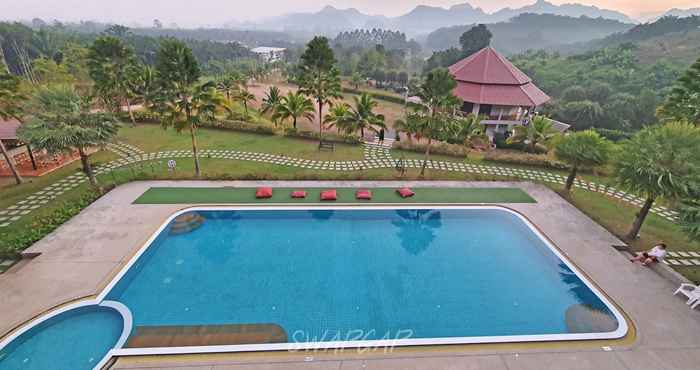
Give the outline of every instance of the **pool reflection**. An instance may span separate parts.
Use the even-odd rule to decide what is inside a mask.
[[[396,210],[395,214],[400,217],[391,221],[391,224],[396,227],[396,234],[400,241],[400,246],[412,255],[417,255],[429,248],[436,236],[435,231],[442,226],[441,220],[442,216],[440,211],[432,209],[414,209],[412,210]]]

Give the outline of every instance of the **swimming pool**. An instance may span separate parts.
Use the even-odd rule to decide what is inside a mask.
[[[519,214],[503,207],[408,207],[265,207],[201,207],[186,209],[172,216],[98,297],[97,301],[115,301],[127,308],[134,323],[126,347],[113,350],[112,354],[182,353],[371,346],[603,339],[621,338],[627,333],[627,324],[618,309],[570,263],[538,230]],[[186,333],[195,330],[220,333],[245,332],[255,335],[226,335],[213,345],[186,341],[168,348],[148,346],[164,332]]]

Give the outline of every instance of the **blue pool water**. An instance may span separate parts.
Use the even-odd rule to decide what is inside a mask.
[[[597,333],[612,333],[621,327],[616,313],[585,284],[522,219],[513,213],[497,208],[392,209],[196,211],[205,219],[201,226],[186,234],[173,234],[168,224],[107,293],[104,299],[121,303],[132,313],[134,333],[141,326],[250,324],[276,324],[285,331],[289,343],[302,343],[359,340],[527,336],[539,337],[521,340],[552,340],[547,336],[585,333],[585,337],[572,339],[590,339]],[[124,328],[122,316],[111,308],[94,305],[71,309],[27,330],[0,351],[0,370],[17,369],[91,370],[117,343]]]
[[[25,332],[0,351],[0,369],[5,370],[21,369],[26,370],[71,370],[90,369],[97,365],[107,353],[117,342],[123,330],[123,323],[121,315],[116,311],[110,308],[97,306],[85,306],[62,313],[43,322]]]
[[[357,210],[199,211],[206,220],[200,228],[186,234],[171,235],[166,228],[106,297],[126,305],[131,310],[135,325],[278,324],[285,330],[291,343],[343,340],[361,333],[364,340],[400,337],[424,338],[561,334],[587,330],[586,317],[577,317],[577,329],[567,325],[567,311],[583,306],[611,319],[618,326],[609,309],[549,248],[522,220],[512,213],[496,209],[453,209],[415,210]]]

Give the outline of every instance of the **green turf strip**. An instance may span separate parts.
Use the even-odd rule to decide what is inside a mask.
[[[329,188],[273,188],[273,198],[267,199],[255,199],[256,188],[208,188],[152,187],[134,201],[134,204],[248,204],[283,203],[295,204],[312,203],[320,203],[320,192]],[[371,188],[373,197],[371,201],[355,200],[355,188],[336,188],[338,196],[338,201],[326,201],[322,203],[438,203],[442,204],[457,203],[535,203],[535,200],[522,190],[518,188],[413,188],[416,195],[410,198],[401,198],[396,192],[394,188]],[[305,190],[308,198],[302,199],[292,199],[289,194],[294,190]]]

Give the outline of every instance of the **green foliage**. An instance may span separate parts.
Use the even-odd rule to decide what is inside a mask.
[[[328,40],[323,37],[316,37],[309,42],[305,51],[301,58],[301,63],[302,73],[300,77],[300,92],[314,99],[318,107],[319,117],[319,135],[322,135],[323,127],[322,119],[323,115],[323,105],[333,105],[333,100],[341,97],[341,83],[339,74],[339,70],[335,66],[335,58],[332,51],[328,45]]]
[[[385,118],[383,115],[375,113],[374,110],[379,104],[368,94],[364,93],[359,96],[353,96],[354,106],[351,107],[347,117],[352,124],[354,131],[359,130],[360,132],[360,137],[364,137],[365,130],[379,132],[379,129],[386,127],[385,122]]]
[[[443,108],[453,108],[460,103],[451,92],[456,88],[457,84],[453,77],[446,68],[436,68],[427,73],[416,95],[420,97],[423,102],[433,110]]]
[[[13,118],[20,119],[23,114],[23,104],[26,97],[21,90],[21,80],[17,77],[10,74],[0,64],[0,118],[6,120]]]
[[[694,189],[687,198],[683,200],[679,209],[679,218],[681,229],[688,237],[691,240],[700,241],[700,192],[698,189]]]
[[[125,44],[118,38],[110,36],[104,36],[96,39],[89,49],[88,58],[88,63],[89,73],[95,84],[94,88],[97,94],[105,103],[110,108],[117,108],[120,106],[122,99],[128,100],[133,94],[131,87],[131,83],[134,77],[133,69],[136,68],[136,59],[133,50]]]
[[[653,64],[640,64],[635,55],[636,46],[631,45],[623,45],[612,48],[604,49],[568,57],[542,51],[532,51],[510,58],[515,65],[532,78],[539,87],[554,99],[544,107],[544,112],[557,120],[567,123],[580,130],[594,127],[626,131],[634,131],[656,122],[655,115],[656,107],[669,91],[671,85],[677,78],[680,72],[678,65],[661,60]]]
[[[282,96],[279,88],[275,86],[271,86],[267,92],[266,92],[262,102],[261,113],[270,115],[274,117],[274,116],[282,102]],[[278,120],[273,119],[273,123],[276,125]]]
[[[156,55],[156,60],[155,67],[160,85],[166,89],[171,89],[175,90],[187,88],[198,82],[201,75],[201,70],[197,61],[194,56],[191,49],[187,47],[184,42],[171,38],[161,40],[160,47]]]
[[[616,163],[616,169],[618,181],[623,188],[649,198],[665,197],[670,198],[680,198],[688,194],[692,188],[700,179],[700,128],[686,123],[671,122],[666,124],[644,128],[636,134],[629,140],[622,143]]]
[[[607,163],[610,157],[612,149],[611,143],[592,130],[588,130],[571,133],[558,140],[554,152],[556,158],[570,166],[571,171],[566,183],[566,189],[570,190],[578,170],[582,167],[592,167],[601,166]]]
[[[559,132],[553,128],[551,120],[543,116],[537,116],[532,119],[530,123],[526,125],[520,125],[514,126],[512,135],[506,140],[510,144],[515,143],[522,144],[526,150],[532,153],[536,152],[538,147],[544,146],[548,145],[553,138],[559,134]]]
[[[461,50],[453,47],[443,51],[435,52],[428,60],[425,69],[430,70],[440,67],[447,67],[466,57],[467,57],[488,46],[491,42],[492,34],[484,24],[480,24],[471,28],[467,31],[463,33],[459,39]]]
[[[565,170],[569,169],[567,164],[554,160],[545,154],[524,153],[519,151],[509,150],[492,150],[484,153],[484,160],[501,163],[521,165],[543,168],[547,168],[555,170]]]
[[[617,130],[606,129],[600,128],[593,129],[601,136],[613,142],[618,142],[624,140],[630,139],[633,135],[633,133]]]
[[[290,91],[286,96],[282,97],[279,105],[273,115],[273,120],[278,120],[285,121],[291,118],[294,127],[296,129],[298,118],[305,118],[312,122],[315,110],[312,101],[299,93]]]
[[[302,66],[309,71],[318,73],[321,72],[329,72],[334,66],[336,62],[332,49],[330,48],[328,39],[320,36],[316,36],[308,43],[305,52],[301,55],[300,60]]]
[[[95,189],[88,189],[86,193],[76,200],[66,201],[62,202],[53,212],[46,216],[34,219],[29,227],[25,227],[10,233],[2,233],[0,236],[0,257],[5,258],[14,258],[18,257],[19,253],[47,235],[79,213],[85,208],[100,197],[101,193]]]
[[[675,84],[665,103],[660,108],[658,112],[659,116],[665,120],[683,120],[700,125],[700,59],[698,59],[679,79]]]

